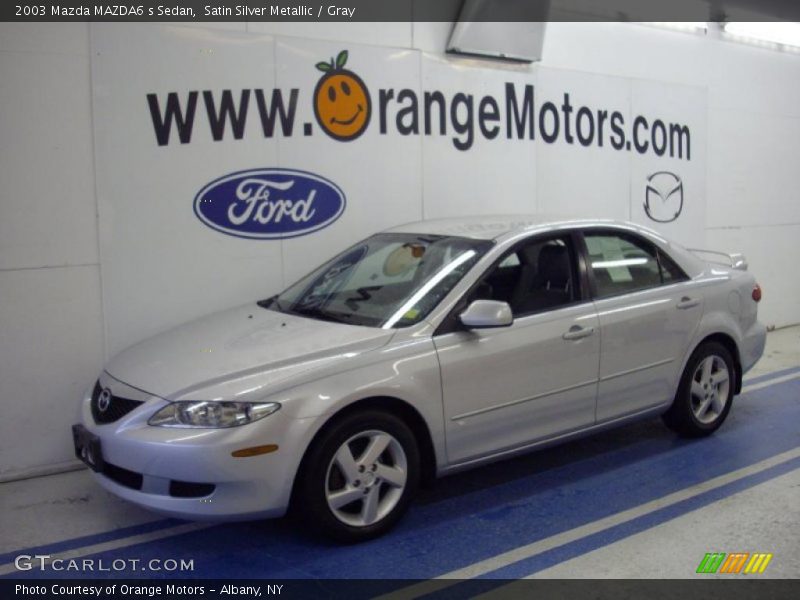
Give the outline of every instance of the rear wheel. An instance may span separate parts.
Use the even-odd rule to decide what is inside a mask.
[[[727,348],[716,342],[706,342],[697,348],[688,361],[672,406],[663,417],[666,424],[676,432],[686,437],[702,437],[710,434],[722,425],[731,408],[735,386],[735,373],[733,359]]]
[[[382,535],[397,523],[407,508],[418,486],[420,469],[418,448],[414,435],[403,421],[392,414],[380,411],[370,411],[349,415],[334,423],[313,445],[304,463],[294,500],[297,509],[319,532],[343,542],[358,542]]]

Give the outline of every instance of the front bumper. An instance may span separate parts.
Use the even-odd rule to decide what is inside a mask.
[[[197,429],[148,426],[147,420],[168,402],[149,395],[142,404],[118,420],[107,424],[97,424],[91,413],[91,394],[86,394],[81,406],[80,423],[89,433],[98,437],[103,467],[92,475],[106,490],[133,503],[169,516],[197,520],[231,520],[281,516],[287,509],[295,474],[305,449],[308,420],[290,418],[280,410],[256,423],[225,429]],[[232,457],[233,451],[265,444],[276,444],[279,450],[269,454],[239,458]],[[130,396],[133,389],[103,373],[100,383],[122,397]]]

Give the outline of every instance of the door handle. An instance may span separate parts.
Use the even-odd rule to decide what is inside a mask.
[[[578,325],[573,325],[567,332],[562,335],[562,338],[569,341],[582,339],[591,335],[594,333],[594,327],[589,327],[585,328]]]
[[[699,305],[699,300],[685,296],[681,298],[681,299],[677,305],[677,309],[687,309],[695,307]]]

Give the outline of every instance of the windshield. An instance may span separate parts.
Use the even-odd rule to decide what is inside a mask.
[[[350,324],[385,328],[404,327],[419,322],[433,309],[491,246],[491,242],[455,237],[409,234],[386,233],[373,236],[347,250],[302,279],[285,291],[261,304],[267,308],[298,315]]]

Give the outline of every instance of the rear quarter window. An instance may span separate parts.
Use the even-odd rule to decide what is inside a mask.
[[[596,296],[600,298],[610,297],[656,287],[686,279],[686,275],[668,255],[647,241],[626,233],[604,232],[587,232],[584,236],[588,253],[589,265],[595,284]]]

